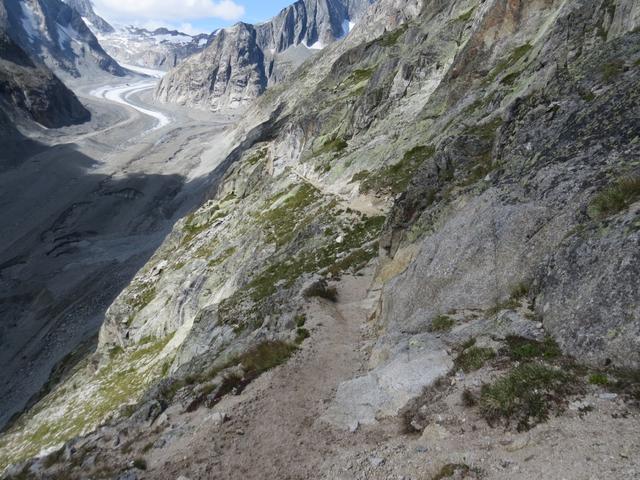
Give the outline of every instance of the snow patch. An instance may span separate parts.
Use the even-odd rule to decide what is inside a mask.
[[[31,43],[39,36],[38,20],[34,11],[26,2],[20,2],[21,9],[23,14],[22,25]]]
[[[192,42],[192,37],[184,35],[175,35],[165,34],[163,35],[153,35],[157,42],[161,43],[166,42],[174,44],[186,45]]]
[[[310,46],[307,44],[306,40],[302,40],[301,44],[308,49],[313,50],[321,50],[325,47],[324,46],[320,40],[316,41],[315,43]]]

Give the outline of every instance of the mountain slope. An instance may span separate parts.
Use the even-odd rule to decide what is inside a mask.
[[[115,30],[107,21],[95,13],[91,0],[65,0],[65,3],[77,12],[78,12],[85,22],[94,33],[106,34],[113,33]]]
[[[120,27],[109,33],[97,33],[98,39],[107,52],[119,61],[125,64],[149,68],[166,70],[175,67],[188,57],[201,51],[207,46],[210,36],[203,34],[194,36],[188,35],[178,31],[161,28],[152,31],[131,26]]]
[[[315,51],[345,36],[370,5],[371,0],[299,0],[268,22],[257,25],[240,23],[231,28],[219,31],[202,53],[194,56],[164,77],[156,92],[156,97],[162,101],[203,107],[214,110],[243,106],[262,93],[269,86],[285,79],[307,58]]]
[[[106,426],[14,471],[81,479],[88,471],[145,478],[361,478],[446,478],[446,474],[478,478],[614,478],[639,471],[631,452],[637,444],[639,344],[639,152],[640,6],[632,0],[544,1],[479,0],[429,1],[380,0],[345,40],[329,46],[294,77],[264,94],[229,134],[229,143],[209,153],[228,167],[224,180],[201,207],[178,223],[165,243],[111,307],[100,336],[99,351],[14,426],[0,442],[1,462],[20,460],[111,420]],[[340,371],[324,348],[339,357],[363,363]],[[355,278],[368,283],[369,295],[345,288]],[[605,459],[580,470],[584,457]]]
[[[7,35],[33,59],[45,64],[55,73],[62,76],[77,77],[104,72],[115,75],[123,75],[124,71],[102,48],[96,38],[83,21],[79,13],[60,0],[2,0],[8,16]]]
[[[48,128],[55,128],[81,122],[89,119],[90,115],[70,90],[49,70],[44,66],[39,66],[33,63],[20,47],[14,44],[0,28],[0,105],[6,109],[14,112],[19,111],[26,112],[29,118]]]
[[[22,138],[15,129],[15,122],[23,117],[49,128],[54,128],[81,122],[86,120],[91,116],[74,95],[46,66],[36,64],[7,34],[9,20],[4,4],[0,3],[0,110],[4,110],[3,119],[9,124],[3,127],[2,143],[5,149]]]
[[[147,68],[167,70],[176,66],[184,59],[204,49],[210,36],[204,34],[192,36],[177,31],[164,28],[159,28],[153,31],[132,26],[119,26],[115,28],[101,17],[95,13],[91,0],[65,0],[66,4],[76,11],[99,40],[100,44],[112,57],[125,64]]]

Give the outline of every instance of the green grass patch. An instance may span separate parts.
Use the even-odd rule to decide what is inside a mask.
[[[346,140],[340,137],[336,137],[331,139],[326,140],[319,149],[314,152],[316,156],[327,154],[336,154],[341,152],[347,148],[348,144]]]
[[[482,387],[479,400],[480,412],[491,426],[502,421],[508,425],[515,424],[519,431],[526,431],[534,426],[547,420],[551,411],[564,403],[567,396],[575,392],[576,380],[571,374],[537,363],[525,363],[514,368],[509,373],[492,384],[486,384]]]
[[[453,326],[455,325],[455,321],[449,316],[445,315],[439,315],[433,319],[429,328],[428,327],[428,331],[433,332],[445,332],[450,331]]]
[[[392,47],[396,45],[401,37],[408,29],[408,25],[405,24],[395,30],[388,32],[384,34],[377,40],[381,46],[386,47]]]
[[[606,386],[610,383],[609,379],[607,375],[602,373],[595,373],[590,375],[588,380],[591,385]]]
[[[296,333],[296,344],[300,344],[305,340],[310,337],[310,333],[307,329],[303,328],[297,328]]]
[[[492,348],[484,348],[473,346],[463,351],[455,360],[454,363],[456,370],[461,370],[466,373],[478,370],[484,366],[489,361],[495,358],[496,354]]]
[[[608,187],[595,196],[590,205],[588,210],[591,217],[597,219],[602,219],[621,212],[640,199],[640,176],[632,176],[632,177],[621,179],[614,184]]]
[[[151,285],[145,285],[135,293],[127,298],[127,302],[134,312],[136,313],[142,310],[154,300],[157,294],[155,286]]]
[[[249,165],[255,165],[265,159],[267,155],[267,150],[266,148],[262,148],[247,158],[246,161]]]
[[[472,7],[467,11],[462,14],[458,17],[457,17],[455,21],[458,22],[462,23],[466,23],[470,20],[474,13],[476,9],[476,7]]]
[[[560,358],[562,353],[560,348],[553,338],[547,336],[542,342],[538,342],[524,338],[515,336],[510,336],[506,338],[508,354],[512,359],[520,361],[538,358],[550,360]]]
[[[488,82],[492,82],[500,75],[507,70],[512,67],[516,64],[532,50],[533,46],[529,44],[525,44],[518,47],[506,58],[500,61],[496,66],[490,73],[487,78]]]
[[[260,214],[257,218],[260,224],[264,226],[268,243],[275,243],[278,248],[290,242],[301,229],[313,220],[313,217],[309,207],[321,198],[320,192],[311,185],[304,183],[298,187],[295,193],[286,198],[278,207],[269,209]]]
[[[624,62],[621,60],[617,60],[610,62],[606,63],[601,66],[601,73],[603,81],[609,83],[621,76],[624,71]]]
[[[414,176],[420,166],[434,155],[436,149],[432,146],[417,146],[406,152],[403,157],[398,163],[384,167],[373,172],[365,170],[360,172],[353,176],[351,182],[360,182],[360,192],[365,193],[373,191],[385,191],[392,194],[397,194],[405,191],[410,181]]]
[[[225,262],[233,255],[234,255],[237,250],[235,247],[231,247],[227,249],[226,249],[223,253],[214,259],[208,262],[208,266],[211,268],[214,268],[220,265]]]

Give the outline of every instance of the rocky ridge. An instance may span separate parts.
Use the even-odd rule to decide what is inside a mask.
[[[159,28],[153,31],[132,26],[123,26],[106,33],[98,32],[96,34],[100,43],[108,53],[122,63],[128,65],[161,70],[167,70],[175,67],[187,58],[203,50],[215,35],[215,31],[212,35],[201,34],[193,36],[174,30],[169,30],[165,28]]]
[[[346,278],[366,271],[370,294],[363,317],[362,368],[339,382],[310,422],[327,452],[304,466],[319,477],[389,478],[389,474],[428,479],[442,472],[477,478],[483,470],[490,478],[579,477],[569,464],[528,459],[539,456],[547,438],[589,438],[581,419],[599,422],[601,432],[615,431],[632,446],[637,414],[640,323],[637,281],[640,265],[638,125],[640,62],[640,7],[630,0],[546,1],[527,2],[459,0],[454,2],[383,0],[373,6],[345,40],[328,47],[281,86],[275,86],[259,99],[218,152],[228,168],[223,182],[206,204],[178,223],[164,244],[109,310],[96,354],[68,374],[66,380],[0,439],[3,465],[53,447],[54,452],[12,470],[36,476],[59,473],[75,479],[88,471],[145,478],[176,478],[178,472],[204,479],[217,469],[206,461],[228,451],[223,444],[200,447],[187,421],[193,416],[208,438],[238,438],[256,426],[233,419],[243,409],[229,400],[247,388],[248,405],[274,392],[252,397],[249,382],[265,371],[286,361],[297,343],[312,349],[329,320],[316,320],[315,304],[350,296],[339,287]],[[521,375],[526,377],[537,411],[504,410],[498,400],[505,383],[520,388]],[[610,462],[599,462],[590,473],[603,478],[637,475],[640,466],[625,451]],[[260,478],[265,468],[282,468],[280,452],[269,459],[244,473],[242,478]],[[400,421],[421,440],[410,440],[391,426]],[[182,463],[181,443],[199,462]],[[106,426],[59,449],[63,440]],[[504,432],[498,426],[509,428],[511,443],[500,443]],[[431,450],[432,464],[416,458]],[[252,447],[263,453],[264,434]]]
[[[170,102],[215,110],[245,106],[271,86],[284,80],[306,59],[326,46],[347,35],[371,4],[371,0],[299,0],[291,6],[286,8],[270,21],[255,25],[240,23],[233,27],[216,32],[203,52],[190,58],[163,78],[156,91],[156,98],[164,102]]]
[[[46,64],[53,72],[64,78],[76,78],[82,75],[98,75],[102,74],[123,75],[124,71],[102,48],[96,38],[83,21],[79,13],[60,0],[2,0],[7,14],[7,35],[35,61]]]

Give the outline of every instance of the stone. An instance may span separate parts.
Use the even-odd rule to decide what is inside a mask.
[[[394,416],[411,400],[420,395],[424,389],[449,372],[453,366],[452,360],[444,350],[429,351],[429,349],[408,354],[404,353],[400,354],[389,362],[373,370],[366,375],[340,384],[335,400],[322,418],[323,420],[346,429],[355,422],[365,425],[376,424],[377,419]]]

